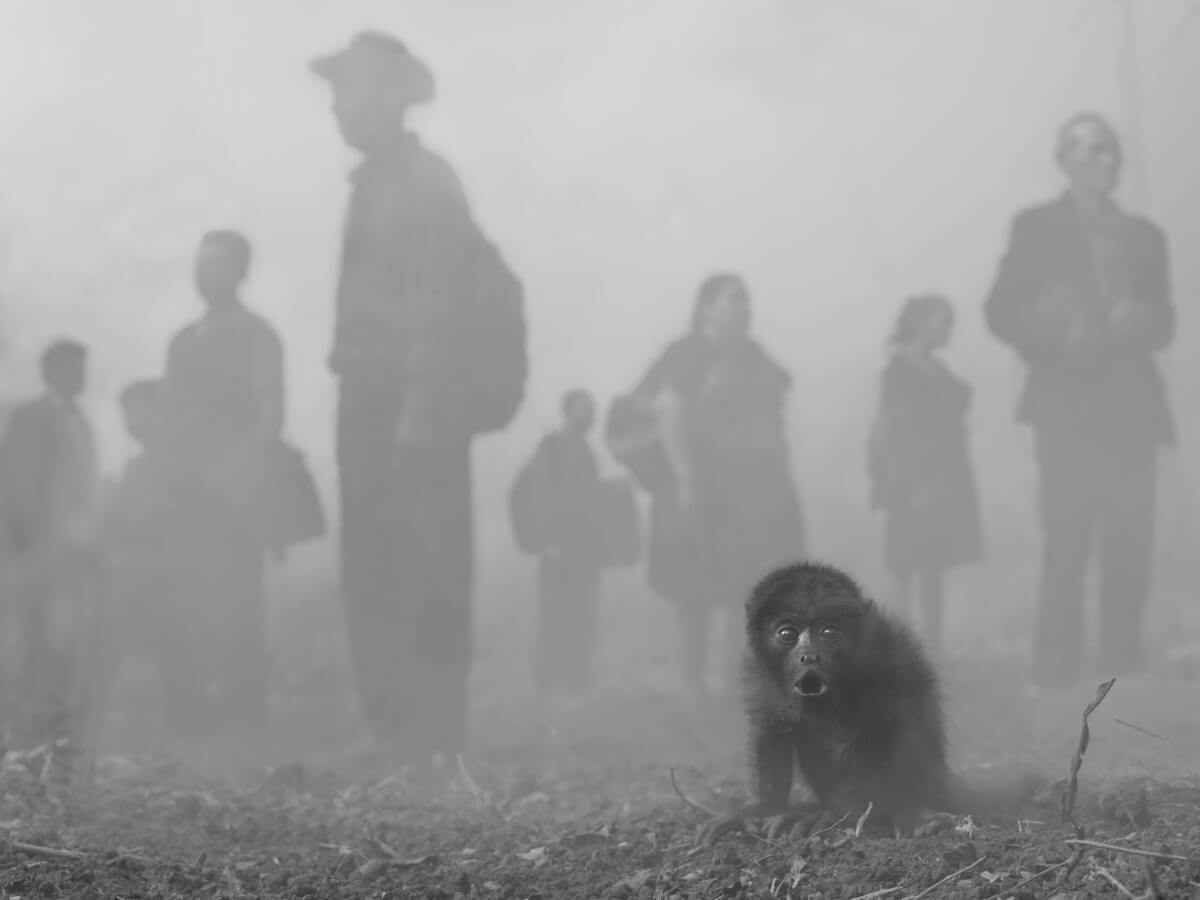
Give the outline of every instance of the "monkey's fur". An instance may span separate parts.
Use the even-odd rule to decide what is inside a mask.
[[[756,586],[746,605],[748,645],[743,667],[756,802],[732,815],[716,818],[702,827],[698,840],[706,842],[754,817],[772,817],[769,836],[800,820],[808,828],[846,815],[856,820],[872,804],[869,822],[890,825],[895,834],[910,834],[923,811],[982,812],[979,805],[994,805],[1000,797],[1032,794],[1037,779],[1026,776],[1014,790],[985,794],[971,790],[950,772],[946,758],[946,741],[938,677],[912,632],[868,600],[847,573],[816,563],[801,563],[772,572]],[[814,795],[816,803],[789,805],[795,767]]]

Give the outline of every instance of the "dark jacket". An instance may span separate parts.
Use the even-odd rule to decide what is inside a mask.
[[[597,520],[597,505],[601,484],[599,469],[595,456],[586,439],[559,431],[546,436],[538,446],[535,465],[539,466],[546,498],[548,517],[547,549],[557,550],[577,561],[590,561],[595,555]]]
[[[883,372],[879,410],[871,446],[870,469],[873,506],[886,511],[886,544],[888,565],[896,573],[932,568],[938,570],[979,559],[982,554],[982,534],[977,489],[969,452],[966,418],[972,395],[971,386],[935,358],[922,365],[901,351],[894,354]]]
[[[1069,195],[1019,213],[1012,224],[1009,242],[984,309],[987,324],[996,337],[1014,348],[1029,368],[1017,418],[1037,428],[1064,427],[1086,438],[1113,439],[1134,435],[1154,443],[1172,444],[1176,436],[1166,399],[1162,379],[1153,355],[1168,346],[1175,332],[1175,313],[1171,296],[1167,239],[1161,229],[1144,218],[1119,212],[1114,228],[1116,249],[1123,271],[1128,301],[1137,308],[1138,322],[1130,333],[1120,334],[1103,322],[1100,283],[1083,218]],[[1074,298],[1080,314],[1097,320],[1095,335],[1082,349],[1065,349],[1061,333],[1044,315],[1048,294],[1063,288]]]
[[[756,343],[748,341],[743,352],[723,366],[707,340],[691,334],[669,346],[640,384],[638,391],[650,395],[669,388],[682,399],[692,458],[696,468],[698,500],[690,515],[683,515],[673,491],[655,494],[651,510],[647,580],[654,592],[673,601],[711,607],[735,604],[766,571],[805,556],[805,536],[798,495],[791,471],[790,451],[784,428],[784,405],[792,382],[789,374]]]
[[[164,539],[170,527],[174,510],[169,493],[165,488],[159,461],[150,453],[143,451],[128,460],[108,504],[104,524],[105,543],[111,554],[116,558],[161,556]]]
[[[527,371],[522,286],[475,222],[461,184],[446,161],[423,146],[415,136],[407,135],[387,151],[368,158],[352,174],[353,185],[345,227],[331,368],[338,376],[384,384],[417,396],[438,411],[440,418],[475,434],[506,426],[522,400]]]
[[[89,423],[76,405],[50,394],[45,394],[18,407],[11,416],[0,449],[0,510],[10,546],[18,552],[46,545],[62,538],[73,519],[87,514],[96,498],[98,475],[94,440]]]
[[[176,333],[169,346],[163,388],[163,458],[173,481],[204,480],[227,452],[258,435],[264,440],[277,434],[282,424],[284,401],[283,347],[277,333],[265,319],[242,306],[215,316],[207,316]]]

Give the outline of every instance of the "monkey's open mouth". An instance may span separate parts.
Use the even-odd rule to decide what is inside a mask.
[[[816,671],[808,671],[799,679],[795,682],[794,689],[799,696],[810,697],[820,696],[828,692],[828,685]]]

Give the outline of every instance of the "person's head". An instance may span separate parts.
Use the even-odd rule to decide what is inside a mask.
[[[948,299],[940,294],[929,293],[909,297],[903,302],[889,344],[899,347],[914,347],[931,351],[940,349],[948,343],[953,329],[954,311]]]
[[[158,420],[161,384],[157,379],[139,379],[126,386],[119,395],[119,403],[127,432],[139,445],[146,446],[150,441]]]
[[[695,299],[692,323],[693,330],[719,346],[738,342],[748,336],[751,318],[749,293],[741,276],[730,273],[717,273],[709,276],[700,286]]]
[[[1057,135],[1055,157],[1074,192],[1092,197],[1107,197],[1116,189],[1119,180],[1123,159],[1120,143],[1116,130],[1107,119],[1097,113],[1085,112],[1074,115],[1061,126]]]
[[[583,389],[574,389],[567,392],[563,397],[561,403],[561,410],[566,430],[578,434],[587,434],[593,427],[595,420],[595,405],[594,400],[590,393]]]
[[[41,371],[44,382],[49,389],[69,399],[75,399],[83,392],[86,382],[87,348],[81,343],[68,339],[57,339],[46,347],[41,358]]]
[[[219,308],[238,303],[239,290],[249,271],[252,253],[248,239],[239,232],[224,229],[207,232],[201,239],[195,262],[195,279],[198,292],[210,307]]]
[[[346,48],[313,61],[310,69],[329,83],[333,93],[332,109],[341,134],[347,145],[368,155],[385,146],[398,134],[403,132],[407,110],[413,106],[431,101],[435,94],[435,83],[431,70],[397,38],[379,31],[366,31],[357,34]]]

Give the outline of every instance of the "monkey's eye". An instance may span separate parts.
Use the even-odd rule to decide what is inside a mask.
[[[843,635],[842,629],[836,625],[825,625],[819,631],[819,635],[822,640],[831,644],[840,641]]]
[[[796,644],[799,638],[799,633],[797,629],[792,626],[784,626],[779,628],[776,633],[776,637],[781,644],[788,646]]]

